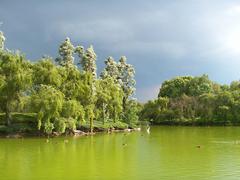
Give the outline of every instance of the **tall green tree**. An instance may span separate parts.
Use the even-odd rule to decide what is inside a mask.
[[[31,85],[32,80],[31,71],[31,64],[27,61],[23,55],[17,53],[2,51],[0,53],[0,76],[2,80],[2,84],[0,94],[0,98],[1,106],[6,115],[6,124],[9,125],[11,124],[11,118],[12,120],[11,112],[11,108],[14,102],[19,101],[20,101],[21,94],[25,92]]]
[[[64,42],[60,45],[59,49],[59,53],[60,57],[59,56],[56,60],[59,64],[59,65],[67,67],[72,67],[74,64],[74,51],[75,49],[70,40],[71,39],[67,37]]]
[[[91,134],[93,131],[93,121],[95,117],[93,111],[94,113],[95,106],[94,106],[96,99],[96,80],[97,76],[96,69],[96,62],[97,56],[95,52],[94,51],[93,46],[91,46],[85,50],[84,49],[82,46],[77,46],[75,49],[75,51],[78,55],[80,59],[80,63],[82,67],[83,70],[88,78],[87,78],[89,86],[90,86],[90,96],[86,105],[86,116],[88,119],[90,123],[90,128]]]
[[[77,46],[75,49],[75,51],[78,55],[80,59],[80,63],[84,71],[92,74],[95,79],[97,74],[96,72],[97,68],[96,67],[96,62],[97,56],[94,50],[92,44],[90,47],[85,50],[84,49],[82,46]]]
[[[107,120],[105,119],[111,119],[115,122],[119,120],[122,112],[122,102],[123,94],[122,89],[118,86],[116,86],[114,79],[110,77],[109,77],[107,78],[106,78],[98,80],[97,87],[97,103],[96,103],[98,107],[101,111],[100,111],[102,116],[101,116],[103,123]]]
[[[110,77],[114,79],[117,84],[118,82],[119,76],[120,76],[118,68],[118,64],[114,61],[113,57],[108,57],[105,61],[105,67],[101,74],[100,75],[101,78],[104,79],[108,78]]]
[[[125,56],[122,56],[120,59],[118,64],[119,78],[120,85],[124,93],[123,100],[123,108],[125,111],[127,101],[129,97],[130,97],[134,94],[135,90],[135,86],[136,82],[134,78],[135,74],[135,70],[133,66],[131,64],[127,64],[127,60]]]

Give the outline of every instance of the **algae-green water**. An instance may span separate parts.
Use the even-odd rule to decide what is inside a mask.
[[[120,179],[129,180],[141,179],[145,180],[160,179],[177,179],[192,180],[199,179],[233,180],[240,179],[240,127],[174,127],[160,126],[158,127],[152,127],[149,135],[144,128],[141,132],[105,134],[98,134],[94,136],[80,137],[63,137],[50,139],[48,143],[45,138],[6,139],[0,138],[0,179],[5,180],[91,180],[104,180],[111,179],[116,180]]]

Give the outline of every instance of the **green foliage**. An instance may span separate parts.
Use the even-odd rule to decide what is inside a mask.
[[[55,130],[60,133],[64,133],[66,130],[66,119],[61,117],[57,119],[56,120],[54,124],[55,126]]]
[[[105,119],[111,119],[115,121],[119,120],[122,112],[123,111],[122,106],[123,92],[121,88],[115,84],[114,79],[110,77],[108,77],[104,79],[100,79],[97,84],[97,99],[96,104],[98,109],[99,108],[101,111],[101,116],[103,123],[107,120]]]
[[[126,109],[124,113],[124,119],[125,123],[129,124],[132,128],[133,127],[138,123],[138,106],[136,101],[132,100],[128,101],[128,102],[126,106]]]
[[[116,84],[117,82],[118,84],[119,74],[118,65],[114,60],[112,57],[108,57],[106,61],[105,59],[105,64],[106,66],[104,70],[102,71],[101,75],[100,75],[102,79],[111,78],[113,78]]]
[[[6,114],[6,119],[8,126],[11,122],[11,110],[13,105],[17,100],[19,103],[21,94],[28,89],[31,85],[32,80],[31,71],[31,64],[25,59],[23,55],[17,53],[2,51],[0,53],[0,83],[1,81],[0,90],[0,98],[1,108]]]
[[[57,67],[53,64],[52,59],[48,58],[44,58],[46,59],[42,59],[33,65],[33,81],[35,86],[38,86],[42,84],[46,85],[50,85],[55,87],[59,87],[60,86],[62,82],[62,78],[60,73]]]
[[[94,51],[93,46],[91,46],[85,50],[84,49],[82,46],[77,46],[75,50],[76,54],[77,53],[80,58],[80,64],[81,64],[84,71],[87,72],[91,73],[94,76],[92,77],[96,77],[96,60],[97,56],[95,52]]]
[[[68,100],[63,103],[62,114],[61,112],[62,117],[68,118],[72,118],[76,120],[80,123],[84,123],[85,121],[85,112],[83,107],[78,101],[74,100]]]
[[[125,104],[128,98],[132,96],[134,94],[135,90],[135,85],[136,83],[134,78],[135,74],[135,70],[133,66],[129,64],[127,64],[127,60],[125,56],[122,56],[119,61],[118,65],[119,75],[118,80],[119,78],[120,86],[122,87],[124,94],[123,105],[125,109]]]
[[[90,131],[93,132],[93,130],[94,126],[93,121],[95,117],[94,112],[94,106],[92,103],[91,105],[87,105],[85,109],[86,115],[86,117],[89,121],[90,127]]]
[[[97,71],[96,62],[97,56],[92,46],[85,50],[82,46],[75,47],[68,38],[59,46],[59,57],[56,59],[57,65],[53,62],[51,57],[45,57],[34,63],[28,62],[22,54],[4,50],[4,45],[5,37],[0,32],[0,114],[0,119],[6,120],[7,124],[10,125],[11,121],[15,124],[20,122],[33,124],[36,129],[49,135],[56,131],[59,134],[75,131],[77,127],[80,128],[88,124],[91,132],[98,126],[104,129],[109,128],[125,128],[129,126],[135,126],[138,121],[139,110],[141,106],[131,99],[135,89],[135,82],[134,78],[135,72],[133,66],[126,63],[126,57],[122,57],[117,64],[110,56],[105,62],[106,66],[101,74],[101,78],[98,80],[96,69]],[[80,59],[81,71],[74,63],[74,56],[76,53]],[[25,113],[32,114],[31,121],[23,121],[20,116],[25,117]],[[16,112],[19,117],[16,119]],[[2,117],[4,112],[6,117]],[[3,124],[1,120],[0,124]]]
[[[76,122],[73,118],[69,118],[66,122],[66,126],[68,130],[72,131],[76,130]]]
[[[113,127],[117,129],[124,129],[128,128],[128,124],[125,123],[120,121],[118,121],[114,123],[113,122],[112,127]]]
[[[67,68],[62,67],[64,68],[59,68],[60,73],[62,77],[63,81],[61,85],[60,90],[64,93],[66,98],[69,99],[78,99],[78,100],[82,99],[83,95],[85,95],[84,97],[87,98],[89,98],[89,94],[88,96],[86,96],[87,92],[91,90],[87,89],[90,88],[89,85],[84,82],[85,79],[83,78],[87,78],[75,67]],[[85,94],[82,93],[84,92]]]
[[[182,96],[184,94],[188,95],[189,96],[198,96],[205,93],[209,93],[214,91],[214,83],[210,81],[207,75],[202,75],[204,76],[197,77],[185,76],[181,77],[177,77],[171,80],[164,81],[160,89],[160,91],[158,97],[167,97],[174,98]]]
[[[190,76],[185,76],[181,77],[177,77],[171,80],[168,80],[163,82],[161,87],[160,90],[158,97],[173,97],[171,98],[179,97],[185,93],[186,95],[187,93],[187,87],[189,83],[193,78]]]
[[[59,56],[56,60],[59,64],[59,65],[69,68],[67,67],[72,67],[74,64],[74,56],[73,58],[74,51],[75,49],[70,40],[70,38],[66,38],[64,42],[60,45],[59,49],[59,53],[60,57]]]
[[[54,127],[54,123],[60,115],[64,101],[64,94],[58,90],[50,86],[45,85],[41,85],[39,89],[32,95],[32,103],[33,111],[37,113],[38,113],[38,129],[40,130],[43,125],[44,130],[47,134],[51,133]]]
[[[235,82],[231,83],[230,87],[226,85],[222,86],[210,81],[206,75],[198,77],[178,77],[168,81],[164,82],[160,90],[158,100],[150,101],[144,105],[143,109],[140,114],[143,120],[153,121],[153,123],[168,124],[232,124],[236,124],[240,123],[240,109],[239,111],[240,103],[240,95],[239,82]]]
[[[54,126],[53,123],[51,123],[48,119],[46,122],[45,121],[43,126],[44,128],[44,132],[49,135],[50,133],[51,135],[53,128],[54,130]]]

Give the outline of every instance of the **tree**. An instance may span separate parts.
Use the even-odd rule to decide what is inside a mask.
[[[38,127],[39,130],[43,129],[44,133],[51,134],[55,126],[54,125],[59,124],[58,120],[59,120],[62,109],[62,108],[64,101],[64,94],[58,90],[57,90],[51,86],[44,85],[40,85],[40,87],[37,92],[36,90],[31,97],[31,99],[33,111],[37,113]],[[66,122],[62,122],[61,125],[64,126]]]
[[[114,60],[112,57],[108,57],[106,61],[105,59],[105,64],[106,66],[102,72],[100,76],[103,79],[109,78],[109,77],[113,78],[116,83],[118,83],[119,78],[119,74],[118,65]]]
[[[187,86],[189,83],[193,78],[194,77],[188,76],[184,76],[182,77],[177,77],[173,79],[165,81],[162,83],[158,97],[170,97],[172,98],[179,97],[184,94],[188,94],[187,90]]]
[[[97,81],[97,89],[96,91],[97,95],[96,93],[97,99],[96,104],[100,110],[100,112],[103,124],[105,124],[108,114],[107,109],[108,109],[107,107],[109,102],[111,98],[109,90],[108,85],[109,84],[107,79],[101,79]]]
[[[216,95],[211,93],[204,93],[206,94],[202,94],[199,98],[198,108],[199,110],[199,115],[203,121],[213,121],[214,119],[214,113],[216,106]]]
[[[90,47],[85,50],[84,49],[82,46],[77,46],[75,49],[75,51],[78,55],[80,59],[80,63],[82,67],[85,72],[88,72],[92,74],[95,79],[96,77],[96,60],[97,56],[95,52],[94,51],[92,44]]]
[[[134,78],[135,74],[135,71],[133,66],[129,64],[127,64],[127,60],[125,56],[122,56],[119,61],[118,65],[119,77],[118,76],[120,84],[120,85],[124,93],[123,100],[123,108],[125,112],[126,105],[128,98],[132,96],[134,94],[135,90],[135,86],[136,82]]]
[[[66,100],[68,101],[64,101],[62,110],[61,115],[63,117],[69,119],[71,118],[77,121],[78,124],[80,124],[84,122],[85,122],[85,112],[83,107],[78,101],[74,100]]]
[[[59,53],[60,57],[59,56],[56,60],[59,64],[59,65],[67,67],[67,68],[70,67],[74,66],[74,56],[73,58],[74,50],[75,50],[73,45],[72,44],[70,40],[71,39],[67,37],[64,42],[60,45],[59,49]]]
[[[33,65],[33,82],[35,86],[38,86],[42,84],[46,85],[50,85],[54,87],[60,87],[60,86],[62,83],[62,78],[58,68],[53,64],[52,59],[48,58],[44,58],[42,59]]]
[[[114,122],[116,122],[122,118],[121,116],[123,113],[123,102],[122,100],[124,96],[124,94],[121,88],[117,85],[115,83],[113,79],[112,79],[108,81],[108,86],[110,94],[110,100],[108,104],[108,106],[110,113],[110,118],[113,119]]]
[[[92,104],[90,104],[86,106],[85,110],[86,114],[86,118],[89,120],[90,126],[90,132],[93,133],[94,125],[93,121],[95,117],[94,112],[94,105]]]
[[[231,91],[236,90],[240,90],[240,81],[234,81],[232,82],[231,82],[230,86],[230,90],[233,90]]]
[[[128,126],[125,121],[133,126],[137,123],[140,106],[132,97],[135,90],[135,71],[132,65],[127,64],[126,57],[121,57],[118,63],[111,57],[108,57],[105,62],[106,66],[98,80],[97,74],[97,68],[96,64],[97,56],[92,46],[86,49],[82,46],[75,47],[67,37],[60,45],[58,50],[59,54],[55,64],[50,57],[46,56],[41,59],[37,62],[31,63],[26,60],[24,56],[19,53],[4,50],[4,46],[5,38],[0,31],[0,95],[1,111],[6,113],[6,124],[11,125],[11,112],[26,113],[32,112],[31,119],[36,112],[37,115],[38,129],[47,134],[54,132],[63,133],[67,131],[72,131],[87,120],[90,125],[90,131],[93,132],[94,125],[94,121],[100,120],[104,123],[108,121],[114,123],[104,124],[107,126],[123,128]],[[83,67],[80,69],[74,65],[74,57],[77,53],[79,57],[79,63]]]
[[[149,101],[148,102],[144,104],[143,109],[141,111],[140,116],[142,120],[146,121],[150,121],[154,120],[155,121],[157,120],[157,116],[159,115],[161,107],[160,109],[159,105],[156,100],[153,101],[151,100]]]
[[[213,86],[213,84],[209,79],[207,75],[203,75],[199,77],[184,76],[175,78],[170,80],[164,81],[160,89],[160,91],[158,97],[169,97],[174,98],[182,96],[184,94],[188,96],[198,96],[205,93],[209,93],[214,91]]]
[[[75,49],[75,51],[78,55],[80,59],[80,64],[82,65],[82,69],[83,69],[86,75],[88,81],[87,83],[90,87],[90,96],[86,105],[86,115],[88,118],[90,122],[90,129],[91,133],[93,132],[93,128],[94,110],[95,107],[94,106],[96,98],[96,76],[97,78],[96,69],[96,60],[97,56],[95,52],[94,51],[93,46],[91,46],[85,50],[84,49],[82,46],[77,46]]]
[[[6,115],[6,124],[9,125],[11,124],[11,108],[13,104],[13,102],[21,100],[20,99],[21,94],[25,92],[31,85],[32,80],[31,71],[31,64],[27,61],[23,55],[17,53],[9,52],[2,51],[1,53],[0,51],[0,76],[2,80],[2,84],[1,88],[0,97],[2,108],[4,111]]]
[[[126,123],[132,127],[136,126],[136,125],[138,121],[138,106],[136,101],[135,100],[131,100],[127,102],[125,111],[126,111],[124,119]]]
[[[110,77],[107,78],[98,80],[97,87],[97,105],[101,111],[103,124],[105,122],[107,117],[115,122],[119,120],[122,112],[122,103],[123,93],[121,88],[115,84],[114,79]]]
[[[4,46],[5,40],[6,40],[2,31],[0,31],[0,51],[3,50],[4,50]]]
[[[205,93],[209,93],[213,92],[213,84],[209,79],[207,75],[203,75],[199,77],[195,77],[191,79],[187,85],[187,93],[185,93],[186,95],[193,96],[198,96]]]
[[[83,80],[85,75],[84,75],[77,69],[78,68],[74,66],[70,68],[62,67],[59,68],[59,71],[63,80],[63,81],[60,87],[61,91],[65,94],[65,98],[68,99],[76,99],[80,101],[82,96],[85,100],[81,93],[85,93],[81,91],[85,91],[87,89],[82,89],[83,87]]]

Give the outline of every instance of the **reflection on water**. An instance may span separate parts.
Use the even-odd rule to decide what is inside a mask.
[[[101,134],[94,136],[74,138],[70,137],[66,138],[58,138],[50,139],[48,143],[45,139],[38,138],[16,139],[0,139],[0,178],[5,180],[12,179],[32,180],[37,179],[67,179],[103,179],[169,179],[221,179],[225,180],[232,179],[240,179],[240,127],[151,127],[151,133],[149,134],[144,130],[141,132],[125,133],[107,134]]]

